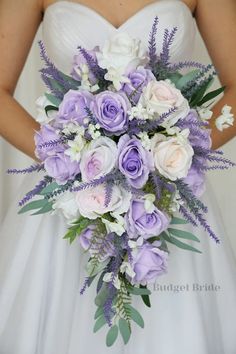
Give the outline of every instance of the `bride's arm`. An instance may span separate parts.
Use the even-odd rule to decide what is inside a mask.
[[[197,6],[195,15],[198,26],[214,64],[219,74],[219,77],[221,84],[227,87],[223,97],[213,108],[214,117],[211,121],[213,145],[213,148],[217,148],[236,136],[236,0],[197,0]],[[221,132],[216,129],[213,119],[220,115],[222,106],[225,104],[230,105],[235,116],[235,125]]]
[[[42,18],[41,2],[38,0],[0,0],[0,134],[9,142],[17,148],[29,156],[35,159],[34,150],[34,143],[33,139],[34,131],[39,129],[39,125],[35,121],[17,101],[12,97],[14,93],[17,82],[25,62],[37,30]]]

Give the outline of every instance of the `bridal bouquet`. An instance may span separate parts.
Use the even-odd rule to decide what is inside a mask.
[[[200,242],[196,235],[182,229],[187,222],[204,228],[211,238],[218,243],[219,239],[206,220],[207,208],[199,198],[204,190],[204,177],[207,170],[230,168],[234,164],[222,156],[222,151],[212,151],[209,124],[212,114],[208,103],[223,91],[224,87],[208,92],[216,74],[212,65],[204,65],[194,62],[171,63],[170,54],[171,47],[177,29],[165,30],[162,40],[162,49],[158,54],[156,43],[158,18],[155,18],[149,37],[148,50],[144,47],[139,39],[134,39],[125,33],[119,33],[99,47],[89,50],[79,47],[72,66],[71,75],[66,75],[57,69],[47,56],[42,42],[39,42],[42,58],[46,65],[40,72],[49,90],[37,100],[41,128],[35,135],[36,155],[40,162],[22,170],[8,170],[9,173],[39,172],[44,174],[43,179],[20,201],[21,213],[34,210],[34,214],[62,212],[67,220],[68,230],[64,237],[72,243],[76,238],[88,256],[86,269],[87,275],[80,294],[97,278],[95,303],[96,307],[94,333],[107,324],[108,328],[106,342],[109,347],[116,341],[119,331],[126,345],[130,337],[133,322],[144,328],[144,321],[138,310],[132,306],[132,296],[140,296],[144,303],[150,307],[150,291],[147,286],[167,271],[169,254],[168,243],[186,250],[200,252],[193,244]],[[220,131],[234,122],[230,106],[224,106],[220,117],[215,120]]]

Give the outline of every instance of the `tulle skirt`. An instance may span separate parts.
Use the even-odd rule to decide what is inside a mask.
[[[144,330],[133,323],[132,337],[127,345],[123,344],[122,338],[118,338],[113,348],[107,348],[104,342],[108,327],[103,327],[98,333],[93,333],[95,306],[94,301],[96,290],[96,281],[80,296],[80,291],[86,275],[84,268],[88,256],[83,253],[77,240],[71,245],[63,237],[66,230],[66,223],[61,215],[42,215],[34,216],[17,214],[17,204],[26,185],[34,186],[38,177],[27,176],[2,225],[0,240],[0,354],[90,354],[94,353],[131,354],[205,354],[236,354],[236,344],[235,322],[236,314],[236,289],[235,262],[210,185],[202,200],[209,206],[208,221],[221,239],[221,243],[217,245],[203,230],[184,225],[184,229],[188,229],[199,237],[202,242],[196,246],[202,250],[202,254],[182,250],[171,245],[168,274],[161,276],[155,284],[151,285],[151,308],[147,308],[138,297],[134,297],[134,304],[143,316],[145,323]]]

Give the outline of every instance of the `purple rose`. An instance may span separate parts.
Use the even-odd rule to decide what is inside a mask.
[[[146,239],[153,236],[158,236],[162,232],[168,228],[169,224],[169,219],[167,215],[161,211],[154,207],[152,211],[147,211],[145,208],[145,200],[141,199],[135,199],[131,201],[130,209],[126,215],[127,228],[130,238],[136,238],[140,235]]]
[[[74,122],[76,122],[82,125],[84,120],[88,115],[86,108],[89,108],[92,100],[93,100],[93,96],[90,92],[86,91],[70,90],[65,94],[63,100],[59,106],[59,110],[57,116],[57,121],[62,124],[66,125],[70,122],[76,123]]]
[[[75,55],[74,58],[73,65],[73,69],[71,73],[72,77],[76,80],[81,81],[82,79],[82,74],[83,74],[85,69],[89,69],[87,61],[84,56],[80,51],[79,54]],[[90,69],[88,73],[88,78],[91,84],[93,85],[97,83],[97,79],[96,77]],[[95,53],[95,49],[93,50],[86,50],[87,52],[96,63],[97,61],[96,55]]]
[[[127,130],[128,124],[128,118],[127,111],[131,110],[131,105],[128,99],[124,93],[120,92],[121,93],[116,93],[109,91],[105,91],[96,95],[94,100],[91,105],[91,108],[100,126],[108,132],[118,135],[122,133]]]
[[[148,179],[149,172],[154,169],[154,165],[152,157],[150,152],[144,149],[142,145],[140,140],[135,137],[131,138],[126,134],[120,138],[118,145],[118,156],[119,168],[122,173],[128,178],[130,184],[135,188],[141,188],[144,186]]]
[[[74,178],[80,171],[79,164],[75,161],[71,161],[69,157],[64,154],[63,151],[52,156],[47,157],[44,163],[45,170],[47,171],[48,175],[54,178],[58,184],[64,184],[69,180]]]
[[[86,251],[90,248],[91,244],[91,240],[94,235],[95,225],[90,225],[79,235],[79,239],[81,247]]]
[[[130,72],[128,76],[129,80],[130,78],[130,83],[125,83],[122,88],[122,89],[128,96],[132,94],[136,90],[136,94],[132,96],[132,101],[137,104],[138,101],[141,95],[144,86],[145,87],[149,81],[154,80],[155,80],[155,78],[151,70],[145,68],[141,66],[136,69]]]
[[[168,253],[159,249],[156,245],[156,242],[152,243],[144,242],[138,249],[136,252],[133,252],[133,256],[132,267],[136,275],[132,279],[132,283],[136,283],[144,285],[148,283],[153,282],[162,274],[167,272],[167,265]]]
[[[205,177],[203,172],[199,171],[195,168],[192,166],[189,171],[187,177],[182,180],[190,187],[195,196],[199,197],[204,193],[205,189]]]
[[[44,124],[46,125],[42,125],[40,130],[35,133],[34,139],[36,147],[35,152],[36,156],[41,160],[44,161],[47,157],[56,153],[64,150],[64,148],[61,144],[57,144],[49,146],[40,147],[40,144],[41,145],[47,142],[54,141],[60,139],[60,136],[56,133],[55,129],[48,124]]]

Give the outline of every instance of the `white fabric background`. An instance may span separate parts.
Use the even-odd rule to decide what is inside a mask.
[[[30,165],[33,161],[22,153],[18,151],[2,139],[0,141],[0,148],[1,152],[0,157],[0,212],[1,220],[7,212],[8,208],[21,184],[22,180],[24,176],[17,175],[9,176],[4,172],[9,168],[22,168]],[[217,199],[230,240],[236,255],[236,233],[235,229],[236,223],[235,221],[236,217],[236,168],[228,171],[210,173],[209,178],[215,192]],[[39,30],[34,41],[25,66],[18,83],[15,95],[16,99],[29,111],[31,115],[35,117],[35,101],[38,96],[41,95],[44,89],[40,79],[40,75],[38,71],[42,64],[39,57],[39,52],[37,42],[41,35],[41,27]],[[199,60],[207,64],[210,60],[200,35],[198,33],[194,54],[194,58]],[[236,162],[236,138],[232,141],[225,145],[223,149],[228,157]],[[22,190],[22,196],[26,192]]]

